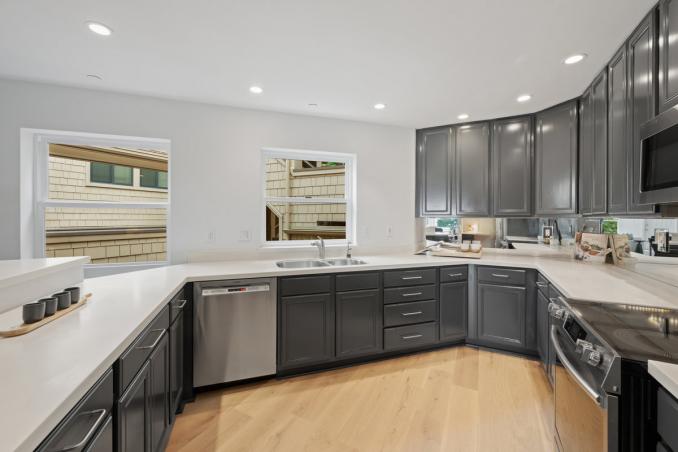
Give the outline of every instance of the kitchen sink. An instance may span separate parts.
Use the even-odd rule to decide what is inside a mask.
[[[326,259],[325,262],[327,262],[335,266],[342,266],[359,265],[363,265],[367,263],[363,260],[350,258],[335,258],[333,259]]]
[[[331,265],[330,263],[315,259],[310,259],[306,260],[295,260],[279,261],[275,264],[280,268],[306,268],[323,267],[327,267]]]

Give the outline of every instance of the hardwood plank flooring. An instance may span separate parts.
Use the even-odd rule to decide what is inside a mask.
[[[552,393],[539,362],[509,355],[461,346],[281,380],[272,380],[203,393],[178,416],[167,449],[173,452],[204,451],[314,451],[417,451],[530,451],[541,452],[554,450],[552,428]]]

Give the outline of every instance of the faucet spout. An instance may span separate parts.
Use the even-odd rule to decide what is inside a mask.
[[[318,247],[319,257],[319,259],[324,260],[325,258],[325,246],[323,237],[317,236],[318,241],[316,241],[312,242],[312,245]]]

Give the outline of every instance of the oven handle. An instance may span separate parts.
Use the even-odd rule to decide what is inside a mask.
[[[602,406],[602,399],[599,393],[587,382],[579,375],[573,365],[565,355],[557,337],[557,326],[552,325],[550,335],[553,346],[559,359],[564,367],[571,376],[577,382],[590,398],[591,398],[600,406]]]

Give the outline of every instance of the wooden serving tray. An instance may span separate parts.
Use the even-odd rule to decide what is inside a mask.
[[[76,304],[71,304],[68,308],[61,310],[57,310],[55,314],[35,323],[27,324],[24,323],[16,324],[16,320],[13,320],[14,326],[5,326],[12,323],[10,319],[16,319],[17,312],[20,320],[22,316],[22,307],[19,307],[4,314],[0,315],[0,337],[6,338],[24,335],[66,315],[84,305],[92,295],[91,293],[86,293]]]

